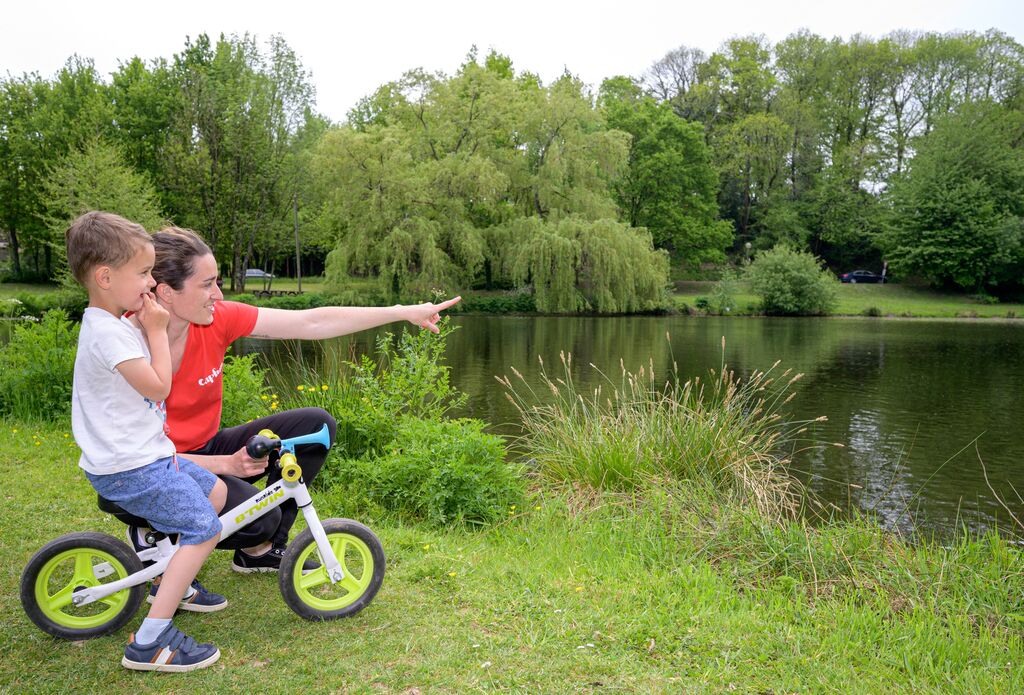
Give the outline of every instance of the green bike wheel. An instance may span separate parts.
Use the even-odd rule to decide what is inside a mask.
[[[145,584],[137,585],[85,606],[75,606],[70,599],[76,590],[121,580],[143,568],[136,554],[121,541],[101,533],[85,532],[68,534],[50,542],[35,554],[22,574],[20,595],[24,610],[33,623],[50,635],[71,640],[83,640],[108,634],[122,628],[134,615],[143,601]]]
[[[358,522],[346,519],[329,519],[322,522],[329,542],[342,567],[345,577],[341,582],[331,583],[311,532],[307,527],[288,547],[279,570],[279,586],[285,602],[295,613],[309,620],[330,620],[354,615],[367,606],[376,594],[383,581],[385,570],[385,556],[380,541],[370,529]],[[303,572],[303,566],[308,558],[321,565],[315,570]]]

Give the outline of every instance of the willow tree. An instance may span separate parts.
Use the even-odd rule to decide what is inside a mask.
[[[668,253],[655,249],[649,232],[612,219],[586,220],[577,216],[567,217],[555,222],[545,221],[535,216],[513,220],[506,227],[517,242],[514,247],[506,249],[507,260],[501,266],[510,269],[515,284],[531,286],[536,305],[541,312],[565,312],[588,311],[608,313],[647,311],[665,308],[668,277]]]
[[[544,243],[535,228],[570,218],[591,222],[615,218],[617,212],[610,186],[625,167],[630,136],[607,127],[581,82],[567,75],[544,87],[533,74],[516,75],[508,59],[493,53],[480,65],[473,54],[453,78],[412,70],[400,80],[382,87],[352,110],[349,124],[327,133],[313,163],[326,201],[322,222],[337,234],[339,244],[328,260],[328,275],[336,285],[348,274],[379,276],[384,291],[401,296],[420,296],[433,287],[510,286],[526,279],[512,273],[514,253],[528,246],[540,248]],[[575,268],[571,244],[553,240],[571,268]],[[511,224],[525,218],[535,218],[534,222]],[[613,303],[600,299],[602,308]],[[613,226],[617,232],[629,227]]]

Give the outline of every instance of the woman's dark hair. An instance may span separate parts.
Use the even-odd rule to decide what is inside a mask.
[[[153,235],[152,239],[155,249],[155,263],[151,273],[157,283],[164,283],[176,290],[181,290],[185,282],[195,271],[195,260],[206,255],[212,255],[212,251],[202,239],[192,230],[176,227],[165,227]]]

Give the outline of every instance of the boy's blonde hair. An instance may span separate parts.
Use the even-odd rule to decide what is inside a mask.
[[[75,219],[65,233],[68,264],[72,274],[80,284],[85,285],[90,271],[97,266],[106,265],[116,268],[128,262],[143,245],[152,243],[152,238],[143,227],[116,214],[98,211],[90,211]]]

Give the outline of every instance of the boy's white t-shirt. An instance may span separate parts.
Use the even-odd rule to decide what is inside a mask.
[[[74,370],[72,401],[72,432],[82,452],[78,465],[90,473],[102,475],[135,469],[174,454],[175,448],[163,429],[166,416],[163,402],[153,402],[137,392],[117,370],[117,365],[127,360],[140,358],[151,359],[143,333],[126,318],[118,318],[103,309],[88,306],[83,315]]]

